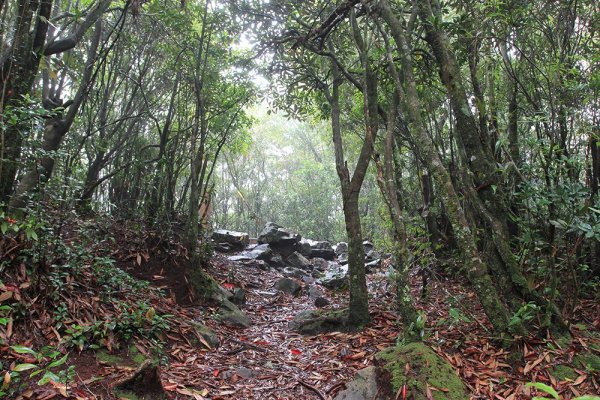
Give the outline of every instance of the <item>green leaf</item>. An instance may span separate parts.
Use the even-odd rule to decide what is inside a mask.
[[[532,383],[534,382],[530,382],[526,384],[526,387],[533,387],[539,390],[552,396],[553,396],[554,399],[559,400],[559,396],[555,389],[545,384],[538,382]]]
[[[55,374],[49,371],[46,371],[46,372],[42,378],[38,381],[38,385],[42,386],[50,381],[60,382],[60,378]]]
[[[54,361],[47,366],[48,369],[51,368],[62,365],[63,364],[66,362],[68,356],[66,353],[61,359],[57,360]]]
[[[596,396],[586,395],[585,396],[581,396],[574,399],[575,400],[600,400],[600,397]]]
[[[33,350],[25,346],[17,345],[13,345],[15,346],[11,346],[11,349],[17,353],[22,354],[31,354],[35,356],[37,356],[37,353]]]
[[[19,364],[15,366],[14,371],[19,372],[39,368],[37,365],[28,363],[22,363],[24,364]]]

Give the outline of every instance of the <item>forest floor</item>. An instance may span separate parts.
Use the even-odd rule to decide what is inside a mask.
[[[160,378],[167,395],[174,399],[330,399],[340,392],[359,370],[373,364],[376,352],[395,344],[401,328],[395,311],[394,290],[382,269],[368,276],[372,321],[363,330],[355,332],[336,332],[311,336],[298,335],[288,328],[289,321],[301,311],[314,308],[305,291],[297,297],[285,295],[272,287],[281,276],[279,272],[228,261],[225,255],[216,255],[210,264],[210,272],[221,285],[245,288],[247,301],[240,307],[253,322],[249,328],[233,328],[221,324],[217,317],[217,307],[210,304],[196,304],[189,294],[179,255],[157,254],[128,245],[112,253],[120,267],[137,277],[150,281],[152,286],[163,289],[167,296],[155,295],[147,299],[157,312],[171,315],[161,354],[153,354],[151,341],[138,337],[128,347],[107,345],[108,350],[71,351],[67,365],[74,365],[75,379],[67,386],[56,384],[38,387],[33,383],[16,398],[49,398],[116,399],[110,387],[135,370],[141,359],[160,356],[165,362],[160,369]],[[530,399],[536,392],[525,385],[529,382],[541,382],[556,388],[564,400],[580,395],[600,393],[600,377],[598,369],[576,362],[580,353],[599,352],[600,304],[591,301],[578,304],[572,329],[573,339],[565,342],[549,336],[520,338],[509,352],[499,346],[472,290],[464,286],[462,281],[440,276],[430,280],[427,297],[421,299],[421,281],[415,274],[411,283],[417,306],[426,316],[425,342],[453,366],[468,388],[472,399]],[[206,342],[198,339],[192,327],[194,322],[201,322],[216,332],[220,340],[219,348],[208,348]],[[347,300],[347,292],[325,291],[331,308],[343,307]],[[22,355],[13,352],[5,357],[5,361],[23,360]],[[93,300],[73,295],[68,301],[85,303]],[[16,328],[11,342],[18,343],[20,331],[26,340],[26,334]],[[45,337],[61,336],[47,328]],[[101,309],[94,318],[102,318]]]

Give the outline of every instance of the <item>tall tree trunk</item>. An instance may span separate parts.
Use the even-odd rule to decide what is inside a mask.
[[[9,204],[11,209],[22,209],[26,204],[26,196],[34,191],[38,186],[41,181],[47,181],[50,177],[53,171],[54,165],[54,153],[59,149],[64,136],[69,130],[74,121],[80,106],[84,101],[87,96],[92,79],[93,68],[96,61],[98,48],[102,32],[102,20],[98,19],[96,23],[95,32],[87,56],[87,61],[85,65],[81,82],[77,92],[73,100],[70,104],[66,116],[59,115],[50,119],[46,124],[44,136],[42,144],[42,149],[46,155],[40,160],[40,168],[36,165],[29,171],[26,174],[19,184],[13,195]]]
[[[380,14],[389,27],[396,43],[401,61],[404,85],[394,65],[390,65],[396,88],[399,96],[403,101],[409,123],[409,129],[439,189],[456,237],[457,244],[461,252],[465,265],[465,270],[491,323],[496,331],[500,333],[508,332],[508,311],[502,302],[494,285],[487,266],[482,259],[476,245],[476,241],[449,174],[442,162],[432,140],[427,133],[421,115],[421,103],[419,99],[414,76],[410,48],[404,35],[402,22],[393,14],[387,0],[381,0],[380,5]],[[515,326],[517,330],[523,331],[522,326]]]

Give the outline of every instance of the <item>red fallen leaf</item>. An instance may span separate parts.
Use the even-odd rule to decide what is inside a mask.
[[[231,283],[226,283],[222,284],[223,287],[227,289],[231,289],[235,288],[235,285]]]
[[[216,377],[219,375],[220,371],[221,370],[217,369],[213,371],[213,376]]]
[[[293,355],[298,355],[302,354],[302,351],[301,351],[297,349],[292,349],[290,350]]]
[[[238,339],[241,341],[248,341],[248,338],[244,336],[243,336]]]
[[[267,345],[271,344],[266,341],[262,340],[258,340],[258,341],[253,342],[258,345],[265,346],[269,346]]]
[[[175,384],[173,385],[163,386],[164,389],[168,391],[175,391],[177,389],[178,385],[179,384]]]

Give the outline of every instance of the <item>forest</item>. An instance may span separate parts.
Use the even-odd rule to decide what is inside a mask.
[[[0,399],[126,399],[537,400],[600,400],[600,8],[593,0],[0,0]]]

